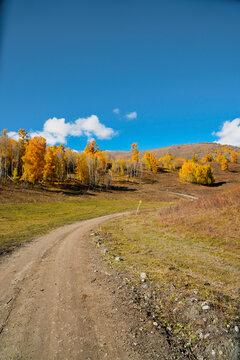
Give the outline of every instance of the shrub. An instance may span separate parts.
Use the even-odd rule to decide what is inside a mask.
[[[189,182],[194,183],[205,185],[210,185],[214,183],[215,179],[213,175],[213,170],[211,166],[206,164],[207,165],[203,165],[190,161],[192,162],[185,162],[180,170],[179,174],[180,178],[184,180]]]
[[[231,154],[231,162],[233,163],[237,163],[238,162],[237,159],[237,153],[233,151]]]
[[[223,156],[221,163],[221,168],[223,171],[227,171],[228,169],[228,163],[229,161],[226,156]]]
[[[207,154],[203,157],[202,162],[211,162],[215,159],[213,159],[213,155],[211,154]]]

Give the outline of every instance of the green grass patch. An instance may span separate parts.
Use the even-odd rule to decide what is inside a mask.
[[[115,213],[137,209],[138,201],[95,199],[80,199],[78,200],[71,200],[42,203],[12,204],[0,205],[0,253],[8,250],[24,241],[28,241],[39,235],[46,233],[55,228],[78,221]],[[159,206],[162,204],[149,202],[142,205],[145,208],[149,208]]]

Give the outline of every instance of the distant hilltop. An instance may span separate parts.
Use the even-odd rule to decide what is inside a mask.
[[[227,145],[223,145],[215,143],[210,143],[202,142],[204,143],[189,144],[175,145],[171,145],[171,146],[143,151],[140,151],[140,158],[144,156],[146,151],[153,152],[156,158],[159,158],[163,156],[168,154],[172,154],[174,158],[182,158],[191,159],[194,154],[198,154],[200,159],[208,153],[214,152],[220,150],[224,148],[233,151],[239,152],[240,148],[235,146]],[[125,151],[109,151],[110,156],[114,159],[121,158],[130,159],[132,155],[130,151],[129,152]],[[140,143],[139,148],[141,149]]]

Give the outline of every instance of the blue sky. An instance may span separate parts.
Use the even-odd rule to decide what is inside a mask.
[[[23,128],[36,134],[48,134],[51,142],[65,140],[68,146],[78,150],[84,148],[88,138],[94,137],[102,149],[117,150],[128,150],[131,143],[137,141],[142,150],[177,144],[220,140],[240,145],[240,1],[233,0],[69,0],[7,0],[5,4],[0,60],[0,127],[13,131]],[[218,136],[211,134],[218,131]]]

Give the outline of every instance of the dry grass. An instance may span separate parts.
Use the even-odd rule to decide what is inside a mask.
[[[240,188],[236,188],[219,194],[214,194],[203,197],[196,201],[184,203],[177,206],[168,208],[162,212],[158,219],[158,226],[163,229],[176,233],[186,238],[189,237],[198,241],[205,242],[209,245],[225,251],[231,250],[231,252],[240,250]]]
[[[233,338],[237,335],[233,328],[238,324],[239,318],[240,270],[239,263],[240,255],[239,250],[240,228],[240,189],[220,194],[210,195],[196,201],[186,202],[149,213],[143,213],[138,216],[133,215],[104,225],[100,231],[101,235],[104,239],[104,246],[108,248],[110,252],[105,256],[111,266],[125,272],[138,281],[141,272],[146,272],[154,300],[151,306],[156,309],[156,317],[159,323],[169,328],[175,334],[181,334],[182,339],[193,348],[200,346],[207,355],[207,345],[226,351]],[[205,300],[210,307],[209,311],[202,311],[202,305]],[[201,334],[206,334],[210,333],[208,340],[198,338]],[[114,256],[118,256],[124,260],[120,262],[114,261]]]

